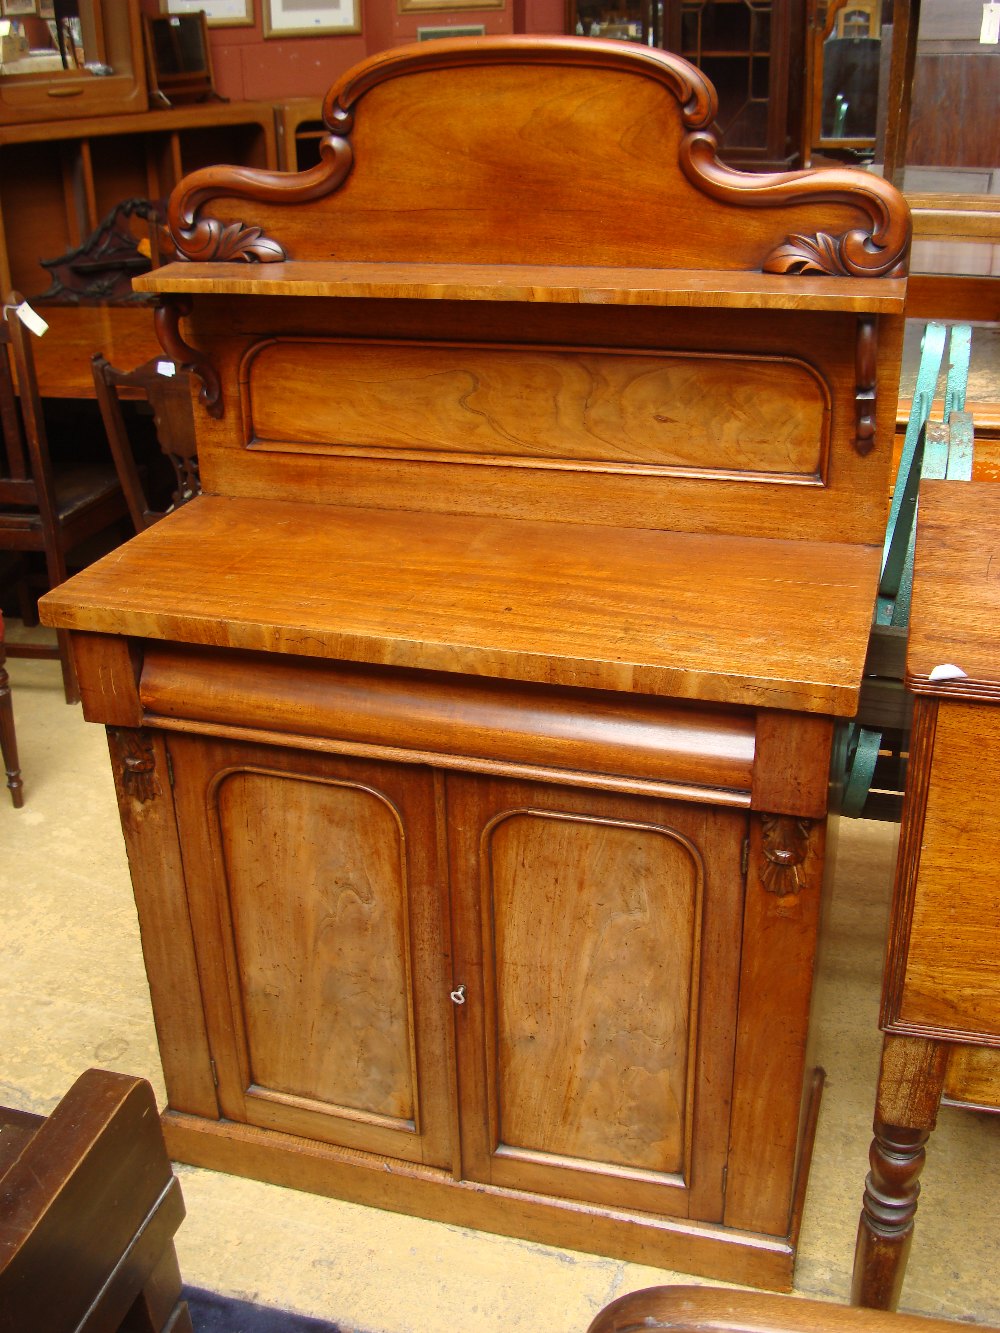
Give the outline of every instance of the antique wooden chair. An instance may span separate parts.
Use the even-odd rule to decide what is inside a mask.
[[[161,358],[155,358],[128,372],[118,370],[99,353],[91,361],[97,399],[114,461],[136,531],[140,531],[201,492],[191,398],[191,375]],[[152,409],[157,441],[172,470],[172,491],[169,508],[157,509],[153,507],[137,461],[122,409],[122,397],[144,399]]]
[[[957,1325],[950,1321],[850,1307],[768,1293],[680,1285],[651,1287],[620,1297],[602,1310],[590,1324],[586,1333],[631,1333],[640,1330],[669,1330],[673,1333],[952,1333]],[[988,1333],[997,1332],[978,1325]]]
[[[21,1333],[29,1328],[55,1333],[95,1333],[114,1330],[131,1333],[193,1333],[181,1286],[173,1238],[184,1216],[183,1198],[166,1153],[152,1089],[144,1079],[91,1068],[79,1078],[48,1118],[0,1107],[0,1188],[4,1197],[0,1225],[0,1333]]]
[[[8,675],[5,667],[4,626],[2,611],[0,611],[0,750],[6,772],[6,779],[13,803],[16,808],[22,807],[24,802],[23,789],[18,757],[11,694]]]
[[[67,554],[80,544],[109,529],[127,514],[125,496],[111,463],[71,461],[54,467],[50,454],[35,373],[29,335],[14,312],[21,299],[15,294],[8,297],[0,327],[0,424],[3,442],[0,451],[0,552],[44,552],[47,587],[53,588],[68,576]],[[79,691],[65,633],[60,632],[57,649],[28,643],[10,646],[9,656],[60,657],[66,701],[78,702]]]

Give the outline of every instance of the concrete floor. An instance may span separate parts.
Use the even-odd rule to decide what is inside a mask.
[[[57,663],[16,660],[9,662],[27,804],[16,812],[0,789],[0,958],[0,1102],[46,1113],[83,1069],[96,1065],[148,1077],[162,1103],[164,1094],[130,888],[102,729],[84,722],[79,708],[63,704]],[[597,1310],[616,1296],[641,1286],[686,1279],[675,1274],[412,1219],[182,1166],[178,1168],[189,1213],[177,1239],[182,1271],[190,1284],[333,1320],[362,1333],[538,1333],[582,1333]],[[796,1273],[797,1293],[845,1302],[867,1152],[880,1041],[876,1026],[884,929],[895,847],[893,827],[844,821],[817,1002],[818,1058],[828,1072]],[[1000,1325],[1000,1118],[945,1108],[932,1140],[902,1309]]]

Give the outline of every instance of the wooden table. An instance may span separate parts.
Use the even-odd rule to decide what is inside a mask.
[[[809,1007],[824,875],[832,727],[857,707],[884,528],[905,291],[906,208],[892,187],[864,173],[835,171],[781,185],[722,168],[706,135],[715,95],[697,71],[670,55],[613,42],[517,39],[424,43],[371,60],[330,90],[321,166],[288,180],[222,169],[194,176],[169,204],[174,240],[187,258],[136,283],[164,300],[163,346],[203,379],[197,441],[205,494],[45,599],[45,619],[71,631],[87,717],[108,725],[169,1097],[164,1133],[178,1158],[430,1217],[765,1286],[789,1286],[821,1081],[808,1052]],[[170,316],[190,300],[183,341]]]
[[[1000,488],[993,483],[929,482],[921,488],[906,683],[916,696],[907,786],[885,968],[881,1020],[885,1035],[875,1114],[875,1134],[858,1238],[853,1297],[856,1304],[893,1309],[898,1301],[911,1239],[925,1149],[941,1101],[983,1109],[1000,1109],[1000,974],[997,963],[1000,922],[1000,523]],[[932,671],[948,663],[966,673],[957,679],[933,680]]]
[[[38,311],[49,325],[48,332],[32,343],[40,396],[47,398],[93,399],[95,395],[91,361],[95,353],[102,352],[113,365],[130,368],[163,352],[155,336],[152,308],[147,307],[102,306],[80,307],[43,306]]]

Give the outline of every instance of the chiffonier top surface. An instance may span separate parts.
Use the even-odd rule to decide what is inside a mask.
[[[787,542],[461,515],[434,515],[203,496],[46,596],[46,621],[77,630],[302,655],[838,715],[854,713],[865,643],[843,629],[869,616],[878,552],[836,543]]]
[[[911,623],[907,655],[907,686],[916,693],[1000,703],[1000,488],[993,483],[961,483],[938,481],[922,484],[918,513]],[[935,667],[956,666],[965,676],[931,680]]]

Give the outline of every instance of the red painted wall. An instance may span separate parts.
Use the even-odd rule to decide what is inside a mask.
[[[264,39],[261,8],[268,0],[254,0],[254,27],[214,27],[209,29],[216,86],[221,95],[232,100],[285,100],[289,98],[322,95],[339,75],[367,56],[390,47],[417,40],[419,28],[482,25],[490,35],[514,32],[559,33],[564,30],[564,0],[507,0],[502,9],[447,9],[400,13],[398,0],[362,0],[362,30],[360,34],[279,39]],[[151,13],[160,13],[159,0],[142,0],[143,9]]]

